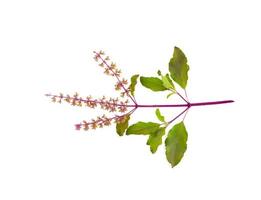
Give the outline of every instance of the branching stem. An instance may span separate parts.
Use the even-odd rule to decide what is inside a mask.
[[[221,104],[232,103],[235,101],[231,100],[224,100],[222,101],[204,102],[192,103],[185,101],[188,103],[186,104],[164,104],[146,105],[137,104],[135,105],[127,105],[128,107],[143,108],[150,108],[167,107],[187,107],[184,110],[171,120],[168,123],[167,121],[167,126],[171,124],[171,123],[177,119],[185,113],[185,115],[183,119],[184,120],[187,113],[191,107],[195,106],[199,106],[216,105]]]
[[[168,107],[188,107],[201,106],[216,105],[223,104],[232,103],[235,101],[231,100],[224,100],[222,101],[203,102],[192,103],[180,104],[143,104],[131,105],[127,105],[127,107],[131,107],[144,108],[151,108]]]
[[[174,118],[167,123],[167,126],[177,119],[187,111],[188,111],[190,107],[188,106],[187,108],[180,113]]]
[[[179,97],[187,103],[189,104],[189,103],[180,93],[176,92]]]

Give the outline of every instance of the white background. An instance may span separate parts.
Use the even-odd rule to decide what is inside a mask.
[[[260,199],[261,169],[260,155],[261,151],[260,110],[260,97],[261,7],[258,1],[208,1],[163,1],[65,1],[50,0],[40,1],[4,1],[0,1],[0,89],[1,93],[0,118],[0,200],[17,199],[64,199],[78,200],[87,199],[176,199],[181,200],[186,199]],[[144,136],[117,136],[113,127],[87,132],[75,131],[73,125],[84,119],[89,119],[102,112],[84,108],[78,108],[67,105],[52,104],[43,94],[63,92],[71,94],[77,91],[84,96],[91,94],[95,97],[104,95],[116,97],[118,93],[113,90],[114,81],[112,77],[107,77],[92,59],[92,51],[102,49],[109,54],[122,70],[126,79],[137,73],[147,76],[155,76],[158,68],[167,73],[167,66],[175,45],[186,53],[190,66],[188,88],[189,97],[192,102],[231,99],[237,101],[233,104],[192,108],[185,121],[189,136],[187,152],[179,165],[172,169],[165,158],[163,144],[155,155],[151,155]],[[153,93],[137,85],[137,100],[141,103],[162,103],[165,93]],[[135,111],[131,121],[156,121],[153,109]],[[177,113],[176,109],[162,109],[163,113],[170,118]],[[176,102],[175,98],[167,102]]]

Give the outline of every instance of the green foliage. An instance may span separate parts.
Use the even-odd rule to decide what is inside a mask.
[[[188,78],[188,74],[189,66],[187,63],[187,59],[184,53],[177,47],[175,47],[174,50],[173,57],[170,59],[169,64],[169,71],[172,79],[177,83],[184,89],[186,88]]]
[[[167,95],[167,99],[171,96],[177,92],[172,92]]]
[[[160,78],[154,77],[142,77],[144,76],[140,77],[140,81],[143,86],[153,91],[162,91],[166,90],[166,89],[163,84],[162,80],[158,79]]]
[[[165,118],[161,113],[159,109],[157,108],[155,112],[156,115],[159,120],[159,121],[164,122],[165,122]]]
[[[130,115],[126,115],[124,119],[121,123],[117,123],[116,126],[116,131],[119,136],[123,136],[124,133],[128,127],[128,123],[130,118]]]
[[[181,160],[187,148],[187,143],[186,145],[188,135],[184,124],[185,123],[181,122],[173,126],[172,130],[171,128],[170,130],[167,137],[165,141],[166,151],[166,156],[168,161],[171,165],[173,167],[177,165]]]
[[[134,134],[135,135],[148,135],[153,133],[159,128],[160,124],[151,122],[139,122],[130,126],[129,127],[126,132],[126,135]]]
[[[150,147],[151,152],[154,153],[157,151],[158,146],[162,144],[162,137],[165,133],[165,129],[167,128],[164,127],[160,127],[162,128],[157,129],[155,132],[151,133],[147,141],[147,145],[151,146]]]
[[[175,88],[173,83],[169,76],[169,74],[164,75],[166,76],[162,76],[161,74],[162,78],[163,86],[167,89],[175,91]]]
[[[137,73],[135,76],[134,74],[131,78],[131,83],[129,87],[130,91],[132,96],[134,96],[135,89],[136,83],[137,85],[137,80],[139,76]]]
[[[164,76],[161,75],[162,83],[163,81],[163,86],[168,89],[175,89],[174,85],[170,78],[169,79],[169,75],[167,74]]]
[[[157,72],[159,78],[155,77],[147,77],[141,76],[140,81],[143,86],[153,91],[165,91],[167,90],[171,92],[167,96],[167,98],[177,93],[175,86],[172,80],[174,80],[181,88],[185,89],[187,85],[189,66],[187,63],[187,59],[184,53],[177,47],[175,46],[173,55],[169,62],[169,73],[163,75],[159,69]],[[128,135],[132,134],[139,135],[149,135],[147,143],[150,147],[150,151],[153,153],[157,152],[158,146],[162,144],[162,137],[164,136],[169,123],[165,121],[165,117],[161,113],[158,107],[155,112],[157,118],[162,124],[155,123],[151,122],[139,122],[130,126],[125,133]],[[187,132],[184,124],[185,123],[181,122],[173,126],[169,131],[166,140],[165,138],[166,156],[168,161],[172,167],[176,166],[181,160],[186,150],[187,146]],[[136,76],[134,82],[136,86],[137,77]]]

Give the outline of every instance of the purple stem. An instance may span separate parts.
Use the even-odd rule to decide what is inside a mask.
[[[184,113],[189,110],[190,107],[188,107],[184,110],[174,118],[170,121],[169,120],[168,125],[170,124],[177,119]]]
[[[182,104],[145,104],[147,105],[142,104],[128,105],[123,105],[127,107],[132,107],[139,108],[139,107],[143,108],[168,107],[186,107],[199,106],[216,105],[221,104],[232,103],[235,101],[231,100],[225,100],[221,101],[205,102],[192,103]],[[70,99],[81,100],[79,101],[86,102],[95,102],[99,104],[100,103],[105,103],[107,102],[103,102],[96,100],[86,100],[73,97],[70,97]],[[60,98],[60,96],[58,95],[47,94],[44,96],[50,96]],[[109,103],[112,105],[117,106],[124,106],[121,104]],[[68,97],[62,97],[64,99]]]
[[[188,101],[189,103],[189,101],[186,89],[184,89],[187,102]]]
[[[232,100],[225,100],[223,101],[206,102],[192,103],[176,105],[156,105],[157,106],[160,107],[186,107],[186,109],[185,109],[170,121],[169,120],[168,125],[170,124],[181,116],[186,112],[185,117],[184,115],[183,122],[184,120],[188,110],[193,106],[200,106],[213,105],[229,103],[235,102]],[[155,106],[155,105],[138,105],[139,108],[139,106],[144,107],[155,107]]]
[[[187,103],[189,103],[181,94],[177,92],[177,95]]]
[[[232,103],[235,101],[231,100],[223,100],[225,101],[221,101],[205,102],[192,103],[182,104],[161,104],[145,105],[140,104],[136,105],[127,105],[127,107],[139,107],[137,108],[141,107],[143,108],[160,107],[188,107],[199,106],[216,105],[221,104]]]

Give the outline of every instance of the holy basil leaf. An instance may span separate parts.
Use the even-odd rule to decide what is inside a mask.
[[[181,122],[177,124],[173,126],[173,127],[169,132],[167,137],[165,141],[166,151],[166,156],[168,161],[172,166],[173,167],[177,165],[181,160],[187,148],[187,143],[186,145],[188,135],[184,124],[185,123]]]
[[[150,135],[147,141],[147,145],[150,145],[150,149],[152,153],[155,153],[157,150],[158,146],[162,144],[162,137],[165,133],[165,127],[162,127],[160,128],[154,132],[150,134]]]
[[[175,92],[171,92],[171,93],[167,95],[167,99],[174,94],[175,94]]]
[[[116,131],[119,136],[123,136],[124,133],[128,127],[128,123],[130,118],[130,115],[127,115],[127,117],[126,115],[124,119],[121,123],[117,123],[116,126]]]
[[[163,91],[167,89],[163,86],[163,84],[162,80],[158,79],[160,78],[152,77],[140,77],[140,81],[143,86],[147,88],[152,90],[153,91]]]
[[[131,83],[129,87],[132,97],[133,95],[134,97],[135,87],[137,83],[137,79],[139,76],[137,73],[135,76],[134,74],[131,78]]]
[[[126,132],[126,135],[134,134],[137,135],[148,135],[154,132],[159,128],[160,124],[151,122],[139,122],[130,126],[129,127]]]
[[[159,120],[159,121],[164,122],[165,122],[165,118],[164,117],[161,113],[159,109],[157,108],[155,112],[156,115]]]
[[[177,83],[184,89],[186,88],[188,78],[188,74],[189,66],[187,63],[187,59],[185,55],[180,48],[176,47],[175,47],[173,55],[169,62],[169,71],[172,79]]]
[[[164,75],[166,76],[162,76],[162,78],[163,86],[167,89],[175,90],[174,84],[173,83],[169,76],[169,74]]]

